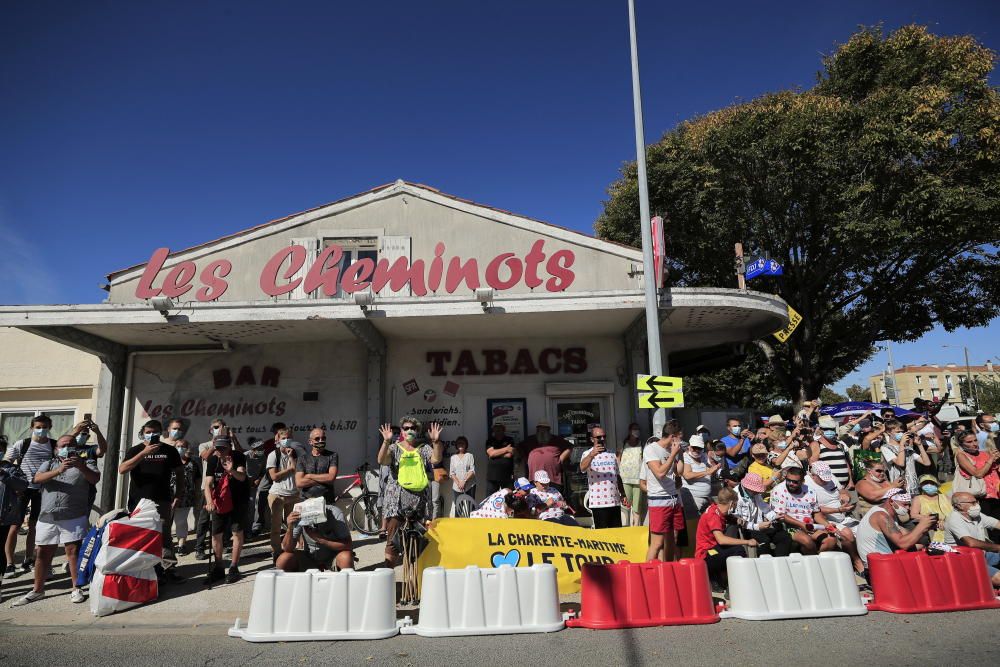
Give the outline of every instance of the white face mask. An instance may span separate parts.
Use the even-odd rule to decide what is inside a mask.
[[[213,436],[217,436],[221,434],[222,433],[222,429],[221,425],[216,427],[212,427],[211,431]]]
[[[634,429],[630,431],[630,433],[631,437],[635,438],[639,438],[640,436],[640,431],[636,429]]]
[[[905,523],[910,520],[910,516],[909,509],[901,506],[894,506],[894,508],[898,522],[901,523]]]
[[[968,514],[969,518],[975,519],[981,517],[981,506],[978,504],[971,506],[968,510]]]

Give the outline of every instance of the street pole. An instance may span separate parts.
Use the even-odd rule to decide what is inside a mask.
[[[892,380],[893,390],[893,402],[895,406],[899,407],[898,388],[891,349],[891,345],[887,340],[886,346],[890,371]]]
[[[966,365],[967,382],[969,383],[970,391],[971,396],[974,398],[977,412],[980,408],[980,405],[977,388],[973,381],[969,359],[968,348],[963,345]]]
[[[637,171],[640,205],[640,225],[644,268],[643,273],[645,293],[645,312],[649,370],[649,375],[658,376],[663,374],[660,340],[658,300],[651,232],[651,226],[646,167],[646,151],[645,147],[639,73],[634,0],[628,0],[634,117],[637,161]],[[666,421],[664,408],[656,408],[653,415],[653,434],[659,436]]]

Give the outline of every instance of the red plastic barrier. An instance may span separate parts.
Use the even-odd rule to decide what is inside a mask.
[[[870,610],[898,613],[925,613],[1000,608],[987,572],[983,553],[978,549],[959,547],[958,553],[930,555],[924,551],[910,552],[895,552],[889,555],[873,554],[868,559],[870,577],[875,601],[867,605]]]
[[[615,564],[587,564],[582,568],[581,599],[582,605],[580,617],[567,622],[567,626],[597,629],[613,629],[670,625],[707,624],[720,621],[714,606],[708,573],[704,560],[684,559],[678,562],[631,563],[626,560]]]

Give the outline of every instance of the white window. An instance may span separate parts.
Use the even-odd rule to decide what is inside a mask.
[[[939,386],[938,375],[930,375],[929,378],[929,384],[932,389],[937,389]]]
[[[345,237],[343,238],[323,238],[323,249],[332,245],[339,245],[343,251],[342,257],[337,265],[338,269],[338,275],[342,281],[345,270],[353,263],[362,259],[369,259],[377,265],[378,259],[378,239],[374,237]],[[342,288],[338,282],[335,297],[343,296]]]
[[[70,431],[74,423],[75,409],[48,410],[27,408],[0,412],[0,432],[6,438],[9,445],[28,436],[31,432],[32,420],[43,413],[52,419],[51,437],[56,438]]]

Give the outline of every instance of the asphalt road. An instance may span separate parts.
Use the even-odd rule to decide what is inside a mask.
[[[927,615],[897,615],[875,612],[866,616],[792,621],[753,622],[727,619],[713,625],[606,631],[571,629],[544,635],[492,636],[431,639],[406,635],[380,641],[254,644],[227,637],[223,626],[208,625],[195,628],[188,624],[130,627],[126,615],[114,627],[0,626],[0,663],[7,665],[138,665],[161,664],[186,665],[297,665],[321,663],[342,665],[425,665],[434,664],[515,665],[649,665],[669,663],[699,665],[949,665],[996,665],[1000,660],[999,610]]]

